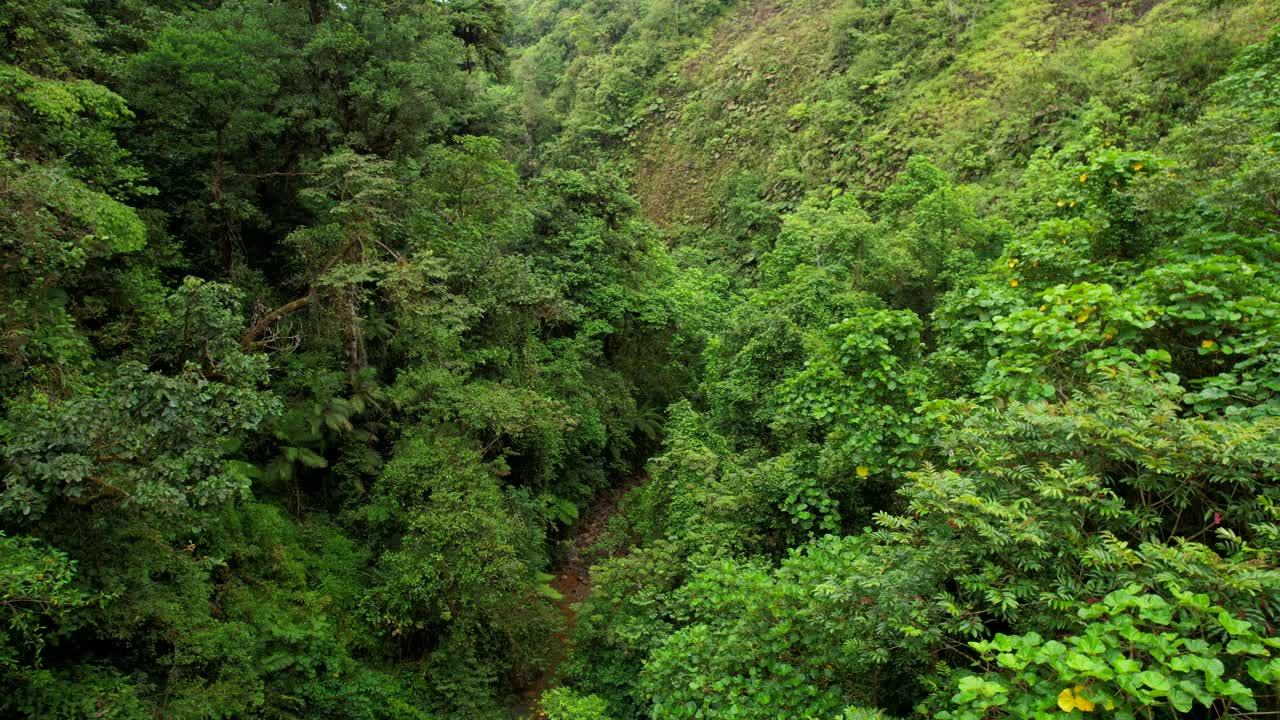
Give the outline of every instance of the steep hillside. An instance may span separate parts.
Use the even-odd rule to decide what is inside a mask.
[[[534,132],[546,133],[525,161],[621,173],[712,316],[691,389],[671,406],[649,482],[628,494],[605,542],[625,552],[592,568],[593,594],[579,607],[571,652],[544,707],[551,718],[1042,718],[1102,711],[1121,718],[1247,717],[1280,711],[1280,544],[1280,465],[1280,274],[1280,7],[1268,2],[1067,2],[801,0],[700,7],[706,27],[671,25],[676,6],[538,5],[543,31],[515,60],[519,79],[537,63],[566,71],[547,95],[522,80]]]
[[[636,190],[647,215],[659,223],[713,228],[730,247],[771,224],[742,208],[744,193],[759,197],[773,214],[791,211],[807,193],[849,190],[863,196],[888,184],[912,154],[924,155],[958,181],[980,185],[985,196],[998,203],[1037,149],[1096,141],[1155,147],[1170,130],[1194,116],[1200,95],[1242,45],[1262,39],[1280,16],[1280,9],[1269,3],[1222,4],[1212,9],[1200,2],[1081,2],[851,3],[798,1],[745,3],[725,14],[712,35],[655,75],[636,143]]]
[[[0,4],[0,717],[51,719],[580,720],[815,719],[1049,720],[1078,713],[1132,720],[1280,717],[1280,6],[1273,0],[670,0],[31,0]]]

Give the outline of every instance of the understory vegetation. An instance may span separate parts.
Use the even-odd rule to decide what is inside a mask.
[[[42,718],[510,718],[518,695],[555,672],[535,712],[551,720],[1007,718],[1264,718],[1280,713],[1280,10],[1267,0],[556,0],[344,3],[325,0],[33,0],[0,6],[0,700],[0,716]],[[630,487],[597,543],[588,596],[567,628],[552,581],[579,513],[609,489]]]

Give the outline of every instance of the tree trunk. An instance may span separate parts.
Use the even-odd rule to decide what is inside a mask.
[[[308,305],[313,301],[315,292],[311,289],[308,294],[282,305],[261,318],[250,327],[239,340],[242,350],[249,350],[268,329],[284,317]]]
[[[356,311],[356,287],[346,287],[341,290],[338,299],[338,312],[342,326],[344,348],[347,356],[349,373],[353,378],[367,366],[366,348],[359,322],[359,317]]]

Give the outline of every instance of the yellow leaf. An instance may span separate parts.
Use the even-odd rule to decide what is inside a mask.
[[[1079,685],[1075,687],[1075,696],[1074,701],[1075,707],[1079,709],[1083,712],[1092,712],[1095,708],[1095,704],[1081,695],[1085,688]]]
[[[1143,169],[1144,165],[1143,163],[1135,163],[1133,166],[1133,170],[1136,171],[1140,171]]]
[[[1012,268],[1016,267],[1018,261],[1015,259],[1010,259],[1008,263],[1008,267]]]
[[[1041,305],[1039,308],[1040,313],[1041,312],[1043,312],[1047,309],[1047,305]]]
[[[1062,207],[1066,205],[1066,201],[1060,199],[1056,202],[1058,207]]]
[[[1080,313],[1076,319],[1078,323],[1083,323],[1087,321],[1090,316],[1089,311],[1086,310]]]
[[[1081,183],[1085,183],[1087,180],[1089,176],[1088,172],[1081,174],[1079,179]]]
[[[856,473],[858,477],[865,478],[869,476],[870,471],[868,466],[864,465],[858,465],[856,468]]]
[[[1018,287],[1019,283],[1019,281],[1015,279],[1010,281],[1010,286],[1013,287]]]
[[[1201,347],[1205,349],[1211,349],[1216,343],[1212,340],[1207,339],[1201,342]]]
[[[1060,692],[1057,698],[1057,704],[1063,711],[1069,713],[1077,709],[1083,712],[1092,712],[1095,708],[1095,704],[1087,699],[1081,694],[1085,688],[1079,685],[1074,687],[1074,693],[1072,688],[1066,688]]]

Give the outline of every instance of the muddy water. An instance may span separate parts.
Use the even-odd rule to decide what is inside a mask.
[[[554,570],[554,576],[549,585],[561,595],[555,604],[565,620],[564,630],[555,636],[555,651],[548,668],[519,693],[519,701],[510,708],[512,719],[530,719],[542,717],[537,704],[538,697],[553,685],[557,670],[565,655],[568,639],[572,636],[577,617],[575,607],[591,594],[590,566],[603,558],[603,554],[592,552],[592,548],[606,528],[609,519],[617,509],[620,501],[627,492],[646,479],[645,474],[639,474],[600,494],[575,525],[571,549]]]
[[[559,571],[550,584],[562,597],[555,604],[564,618],[564,631],[556,634],[555,639],[556,648],[548,668],[520,693],[520,700],[512,709],[511,718],[537,718],[542,716],[537,711],[537,700],[544,691],[550,688],[559,665],[565,654],[568,638],[572,636],[576,621],[576,613],[573,606],[585,600],[590,593],[589,578],[581,576],[576,573]]]

